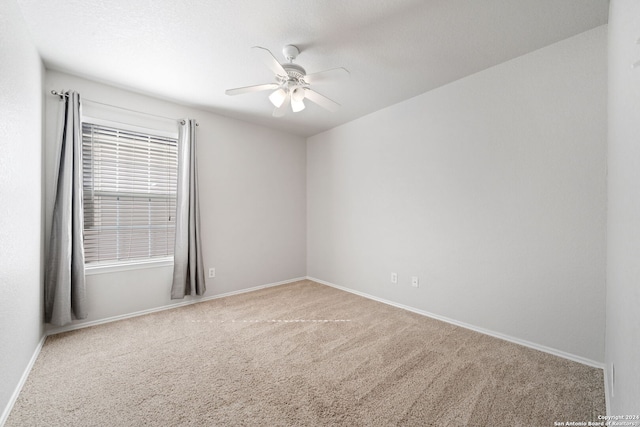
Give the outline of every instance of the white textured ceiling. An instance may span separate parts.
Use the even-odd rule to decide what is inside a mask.
[[[47,68],[59,70],[301,135],[309,136],[333,127],[539,48],[606,23],[608,16],[608,0],[219,0],[17,0],[34,40]],[[310,73],[345,66],[351,73],[349,80],[326,83],[313,88],[343,105],[338,112],[332,113],[308,102],[305,111],[274,119],[267,91],[231,97],[224,94],[225,89],[274,81],[273,75],[255,56],[250,47],[258,45],[270,49],[282,63],[281,48],[287,44],[297,45],[301,52],[296,62]]]

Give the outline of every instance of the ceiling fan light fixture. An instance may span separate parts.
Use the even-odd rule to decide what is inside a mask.
[[[276,108],[277,108],[281,107],[286,98],[286,93],[284,89],[280,88],[275,91],[269,96],[269,99]]]
[[[299,112],[305,109],[305,99],[333,113],[341,105],[310,88],[313,84],[335,78],[349,76],[349,71],[343,68],[336,68],[314,73],[308,75],[303,67],[293,62],[300,52],[296,46],[288,45],[283,48],[283,54],[287,62],[282,63],[267,49],[256,45],[252,49],[259,58],[275,76],[275,82],[229,89],[224,92],[228,95],[235,95],[263,91],[273,91],[268,97],[270,101],[275,107],[272,116],[277,118],[284,116],[290,105],[293,112]]]
[[[292,96],[291,103],[292,111],[295,112],[299,112],[305,109],[305,105],[302,99],[298,100],[295,99],[295,96]]]

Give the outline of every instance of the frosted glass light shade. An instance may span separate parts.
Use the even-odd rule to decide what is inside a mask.
[[[305,91],[301,86],[300,88],[299,86],[292,90],[292,100],[298,101],[302,101],[305,97]]]
[[[295,112],[299,112],[305,109],[305,105],[303,101],[304,100],[296,100],[293,96],[291,102],[292,111]]]
[[[277,108],[281,107],[283,103],[286,98],[286,92],[281,88],[280,88],[275,91],[269,96],[269,99],[276,108]]]

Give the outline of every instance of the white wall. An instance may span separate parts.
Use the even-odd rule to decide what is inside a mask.
[[[307,274],[311,277],[597,362],[604,361],[606,165],[606,25],[573,37],[307,139]],[[408,282],[413,275],[420,277],[420,288],[412,288]],[[399,284],[390,284],[390,272],[398,272]]]
[[[204,262],[206,268],[216,267],[216,278],[207,280],[207,297],[306,276],[306,146],[303,138],[123,90],[55,71],[47,71],[45,89],[72,89],[78,91],[82,98],[142,112],[174,118],[190,117],[198,120],[198,156]],[[172,266],[87,276],[88,322],[183,302],[170,299]],[[52,160],[56,141],[59,100],[53,96],[47,96],[46,140],[47,212],[53,208]],[[51,226],[47,222],[47,236]]]
[[[42,89],[43,68],[37,52],[28,34],[18,7],[14,0],[2,0],[0,4],[0,204],[0,425],[7,414],[7,406],[43,334],[42,321],[42,282],[41,278],[42,230],[42,180],[41,167],[42,145]]]
[[[609,376],[611,414],[640,414],[640,67],[632,69],[630,65],[640,60],[640,45],[635,43],[640,37],[640,3],[636,0],[613,0],[610,5],[609,24],[609,105],[608,198],[608,250],[607,275],[606,359]],[[615,365],[615,386],[612,387],[612,365]]]

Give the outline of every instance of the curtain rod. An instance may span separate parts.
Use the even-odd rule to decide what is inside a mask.
[[[92,100],[84,97],[84,101],[109,107],[128,111],[139,114],[155,117],[178,122],[183,125],[186,124],[185,120],[168,117],[149,113],[139,111],[117,106],[113,105]],[[55,96],[59,96],[61,98],[67,97],[69,95],[64,92],[59,92],[55,90],[51,90],[51,94]],[[196,126],[199,126],[199,124],[196,120]]]

